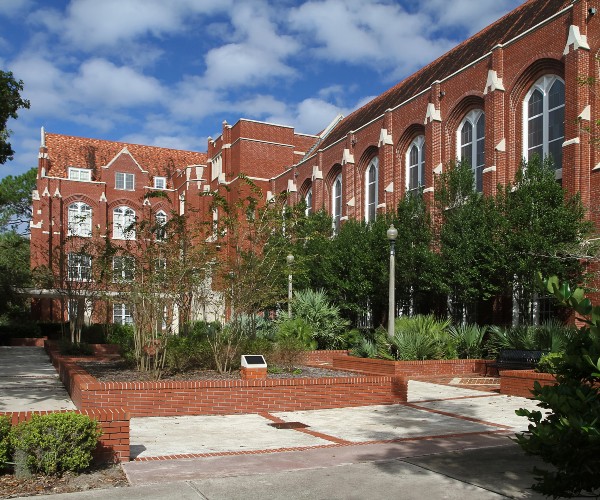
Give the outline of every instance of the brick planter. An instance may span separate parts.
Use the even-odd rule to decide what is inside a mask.
[[[405,361],[393,361],[365,358],[361,358],[350,356],[333,356],[333,368],[348,371],[354,371],[366,374],[408,377],[455,376],[460,376],[485,373],[486,360],[474,359],[439,360]]]
[[[130,425],[130,417],[128,412],[121,408],[89,408],[91,409],[77,410],[71,412],[86,415],[95,420],[99,423],[102,430],[102,435],[99,439],[98,446],[93,454],[95,463],[116,462],[125,462],[129,461],[130,455],[130,441],[129,437]],[[2,412],[0,415],[7,415],[11,417],[13,426],[21,422],[30,420],[33,414],[66,413],[67,410],[59,411],[12,412]]]
[[[85,370],[77,365],[73,359],[60,356],[54,348],[47,346],[48,353],[75,405],[80,409],[123,407],[127,409],[132,417],[155,416],[200,415],[269,412],[304,410],[399,403],[407,400],[407,381],[401,377],[391,376],[367,376],[345,377],[245,380],[164,381],[152,382],[99,382]]]
[[[556,379],[552,374],[544,373],[539,373],[532,370],[505,370],[500,372],[500,393],[502,394],[530,398],[532,398],[532,391],[534,387],[534,382],[537,381],[543,386],[556,384]]]
[[[23,347],[21,346],[30,347],[44,347],[44,343],[47,339],[47,337],[40,337],[38,338],[14,338],[10,339],[10,346]]]

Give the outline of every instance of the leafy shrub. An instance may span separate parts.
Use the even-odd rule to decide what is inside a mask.
[[[68,339],[61,339],[59,342],[59,350],[61,354],[71,356],[89,356],[93,355],[93,349],[89,344],[83,343],[72,342]]]
[[[212,368],[214,364],[210,345],[207,340],[199,336],[190,335],[186,336],[170,336],[167,349],[165,365],[167,369],[174,371],[183,371],[200,368]]]
[[[437,320],[433,315],[419,315],[411,317],[401,317],[396,319],[394,337],[391,342],[391,349],[395,359],[402,360],[447,359],[457,358],[456,347],[452,338],[448,332],[449,320]]]
[[[81,336],[82,340],[89,344],[103,344],[107,342],[107,335],[111,328],[111,325],[105,324],[96,323],[89,325],[84,325],[82,329]]]
[[[297,317],[295,318],[288,318],[279,323],[276,336],[277,344],[288,338],[292,337],[298,340],[301,347],[303,350],[316,349],[317,343],[313,337],[314,330],[310,324],[302,318]]]
[[[540,360],[536,367],[536,371],[546,373],[554,374],[558,371],[560,364],[563,360],[563,353],[551,352],[541,356]]]
[[[10,417],[3,414],[0,418],[0,470],[2,470],[7,462],[9,462],[13,451],[11,441],[11,432],[12,426]]]
[[[107,341],[112,344],[119,345],[121,356],[126,360],[130,361],[134,360],[134,331],[132,326],[115,323],[115,324],[110,325],[107,335]]]
[[[24,462],[23,467],[32,472],[39,472],[49,475],[68,471],[77,472],[84,470],[90,465],[93,451],[96,447],[101,433],[98,423],[87,416],[74,413],[53,413],[44,415],[33,414],[31,420],[20,423],[13,429],[13,442],[16,456],[21,456]]]

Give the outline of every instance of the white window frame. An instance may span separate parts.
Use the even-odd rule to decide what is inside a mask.
[[[113,239],[130,240],[135,240],[136,234],[135,228],[127,230],[135,223],[136,214],[132,208],[125,206],[121,206],[113,209]]]
[[[167,182],[166,177],[156,177],[155,175],[154,180],[154,188],[157,189],[162,189],[160,190],[166,189],[167,185]]]
[[[156,231],[156,241],[162,241],[166,240],[166,232],[165,227],[167,223],[167,214],[163,210],[159,210],[155,215]]]
[[[82,182],[87,182],[91,181],[91,170],[83,168],[75,167],[68,167],[68,176],[69,180],[79,181]]]
[[[425,135],[419,135],[413,139],[408,148],[405,156],[406,172],[406,193],[415,191],[424,186],[425,182]],[[411,168],[417,168],[417,186],[411,186]],[[411,153],[414,147],[417,151],[417,164],[411,164]]]
[[[131,191],[135,190],[135,174],[132,173],[116,172],[115,177],[115,190],[122,190]]]
[[[133,324],[133,319],[130,306],[124,302],[122,303],[113,303],[113,324],[121,324],[125,325],[129,324]]]
[[[309,188],[304,198],[304,200],[306,205],[305,212],[305,216],[310,216],[312,212],[312,204],[313,192],[312,188],[313,187]]]
[[[559,142],[561,148],[565,138],[564,133],[564,121],[563,124],[563,135],[550,141],[549,137],[550,113],[562,108],[564,117],[566,94],[566,89],[563,95],[563,103],[555,108],[549,109],[549,92],[556,81],[560,81],[564,87],[565,83],[562,78],[554,74],[548,74],[543,76],[534,83],[527,93],[523,102],[523,157],[528,160],[530,159],[529,130],[529,123],[532,117],[529,116],[529,101],[536,90],[540,91],[542,95],[542,145],[542,160],[548,156],[549,150],[550,142]],[[561,156],[561,164],[555,164],[557,178],[562,178],[562,154]]]
[[[374,156],[369,163],[365,171],[365,183],[364,181],[365,189],[365,207],[364,218],[366,222],[371,222],[375,221],[377,214],[379,179],[379,165],[378,156]]]
[[[341,173],[337,175],[332,184],[332,188],[331,201],[332,205],[331,209],[332,219],[332,226],[334,235],[338,233],[340,229],[341,225],[342,210],[343,198],[343,190],[342,175]]]
[[[464,128],[467,123],[472,127],[472,135],[470,143],[470,153],[471,155],[470,166],[473,172],[474,186],[476,192],[483,192],[483,170],[485,167],[485,112],[481,109],[476,109],[469,112],[462,121],[457,130],[457,157],[461,162],[463,159],[463,140],[462,133]],[[483,136],[478,136],[478,124],[480,119],[484,119],[484,125]],[[482,162],[478,162],[478,150],[480,146],[483,151]],[[479,178],[481,182],[478,183]]]
[[[112,264],[113,270],[113,282],[129,282],[133,281],[135,274],[135,262],[134,258],[130,256],[125,256],[119,255],[117,256],[113,256],[113,260]]]
[[[92,220],[93,212],[91,207],[87,203],[79,201],[81,202],[75,202],[69,205],[67,211],[68,212],[67,216],[68,236],[91,237],[92,235]]]
[[[72,252],[67,254],[67,276],[69,281],[88,282],[92,280],[92,258],[89,254]]]

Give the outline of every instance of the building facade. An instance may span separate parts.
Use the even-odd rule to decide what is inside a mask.
[[[600,48],[600,0],[530,0],[348,116],[334,118],[326,129],[314,135],[298,133],[291,127],[242,119],[233,125],[223,123],[221,136],[209,140],[206,154],[67,137],[43,133],[32,224],[32,244],[42,249],[32,254],[32,266],[48,260],[53,240],[68,230],[69,214],[91,220],[91,224],[114,224],[141,213],[140,193],[161,188],[184,213],[188,203],[203,203],[189,192],[217,190],[221,185],[235,187],[243,173],[260,187],[266,200],[275,194],[287,192],[289,204],[305,200],[309,211],[324,209],[333,216],[334,231],[347,219],[373,220],[380,213],[394,210],[400,200],[411,190],[422,189],[425,198],[431,202],[436,185],[436,178],[452,160],[468,160],[472,166],[476,190],[493,195],[497,185],[511,182],[523,158],[530,158],[534,153],[554,158],[557,179],[569,193],[579,192],[590,219],[598,226],[600,219],[594,203],[600,187],[600,153],[592,141],[598,116],[598,94],[593,86],[581,84],[581,78],[598,78],[598,56]],[[202,206],[195,207],[207,218],[219,217]]]

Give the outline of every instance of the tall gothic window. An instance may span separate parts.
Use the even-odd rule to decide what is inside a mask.
[[[524,155],[528,160],[536,153],[542,158],[551,157],[557,170],[562,168],[562,144],[564,140],[564,123],[565,89],[564,82],[558,77],[554,75],[545,75],[536,82],[527,94],[524,103]]]
[[[304,199],[306,204],[305,215],[307,216],[311,215],[312,211],[312,203],[313,195],[312,188],[310,188],[307,192]]]
[[[332,188],[332,208],[333,228],[334,234],[337,234],[339,231],[341,223],[342,203],[342,177],[341,172],[334,181]]]
[[[421,135],[415,138],[410,145],[407,151],[406,161],[407,169],[407,191],[409,192],[423,187],[425,183],[425,137]]]
[[[378,157],[374,157],[370,162],[365,172],[365,218],[366,222],[371,222],[375,220],[378,201]]]
[[[156,239],[159,241],[164,241],[166,238],[166,233],[167,215],[162,209],[155,214],[156,230]]]
[[[92,208],[84,202],[76,202],[68,206],[68,235],[71,236],[90,237],[92,234]]]
[[[113,239],[125,239],[132,240],[136,238],[135,225],[135,211],[128,207],[122,206],[113,210]]]
[[[474,185],[477,192],[483,192],[483,173],[485,161],[485,116],[482,110],[472,110],[464,119],[458,131],[458,155],[460,160],[468,162],[473,172],[474,178]]]

